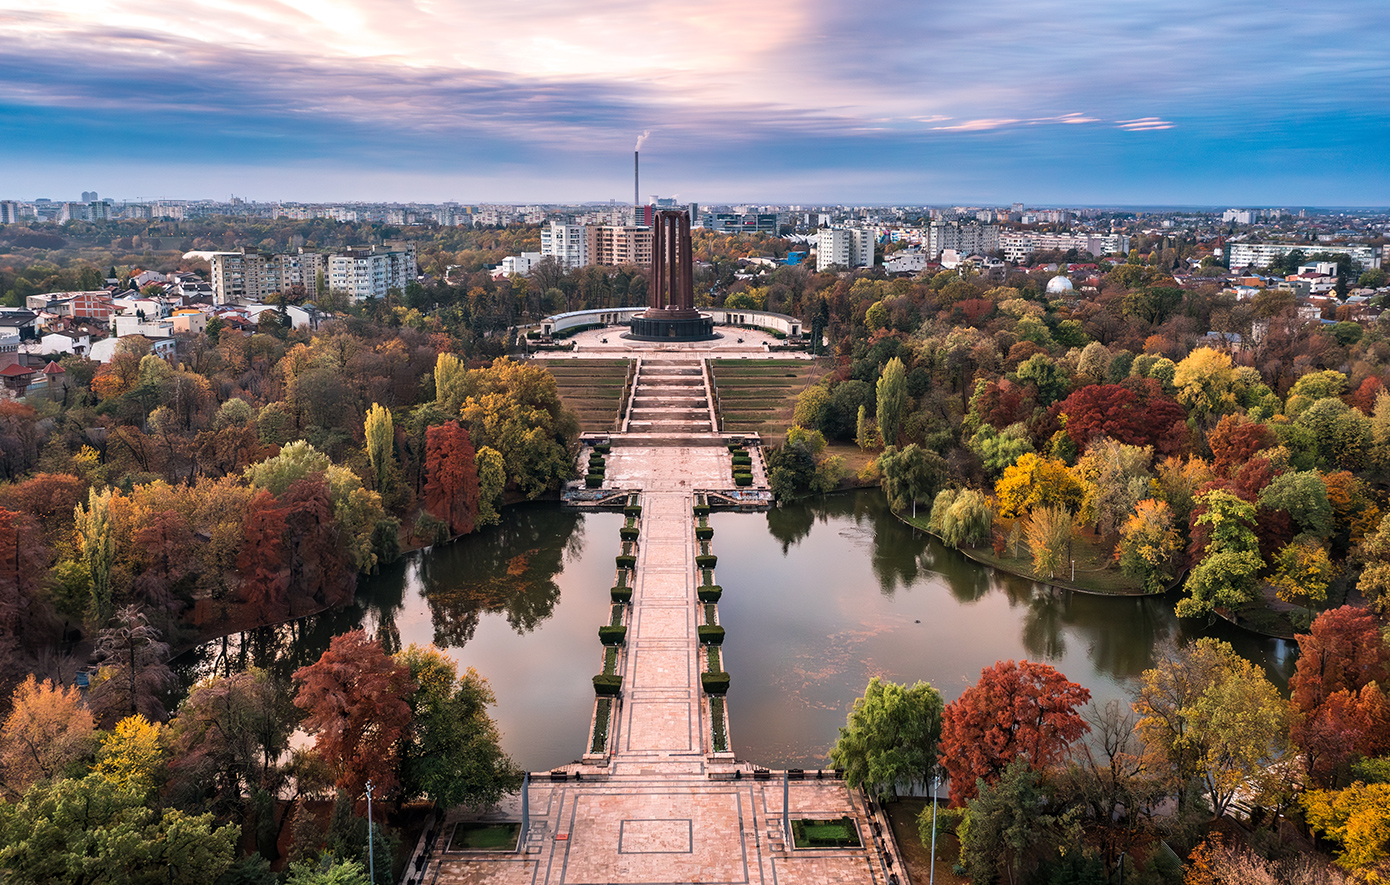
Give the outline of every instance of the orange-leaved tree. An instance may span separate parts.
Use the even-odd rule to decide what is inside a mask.
[[[427,428],[426,437],[425,470],[426,474],[425,507],[431,514],[447,523],[452,536],[467,534],[473,530],[479,506],[479,485],[474,448],[468,432],[455,421]]]
[[[1042,768],[1061,760],[1069,745],[1090,729],[1076,709],[1091,700],[1089,690],[1068,680],[1053,667],[1035,661],[1002,661],[983,669],[978,682],[945,708],[942,727],[940,761],[950,778],[950,802],[958,807],[977,795],[977,780],[992,782],[1013,759],[1024,758],[1035,768]]]
[[[381,794],[389,794],[397,784],[401,742],[411,721],[411,709],[407,699],[417,688],[408,667],[387,655],[378,641],[369,638],[363,630],[358,629],[336,636],[317,662],[299,669],[292,675],[299,688],[293,702],[307,713],[302,727],[315,737],[314,750],[332,770],[336,785],[354,800],[362,796],[368,779]]]

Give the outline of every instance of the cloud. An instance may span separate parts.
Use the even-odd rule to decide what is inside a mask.
[[[1173,127],[1174,123],[1155,117],[1146,117],[1137,119],[1117,121],[1116,124],[1118,128],[1128,131],[1144,131],[1165,130]]]

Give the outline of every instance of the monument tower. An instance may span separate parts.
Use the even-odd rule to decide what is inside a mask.
[[[633,317],[626,338],[650,341],[697,341],[715,338],[712,318],[694,309],[693,263],[689,216],[684,210],[665,210],[656,213],[653,219],[651,265],[648,277],[649,305],[646,311]]]

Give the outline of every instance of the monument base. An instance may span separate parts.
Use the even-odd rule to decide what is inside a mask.
[[[710,316],[697,313],[693,316],[654,317],[642,314],[633,317],[629,322],[630,331],[623,334],[624,338],[642,341],[676,341],[687,342],[711,340],[721,337],[713,331],[713,320]]]

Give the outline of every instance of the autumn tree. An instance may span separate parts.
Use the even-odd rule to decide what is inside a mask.
[[[115,539],[111,529],[111,501],[116,492],[110,490],[103,492],[90,489],[87,508],[78,503],[74,511],[74,518],[79,554],[90,580],[91,596],[89,616],[98,623],[104,623],[112,614],[111,570],[115,559]]]
[[[1060,415],[1064,415],[1066,431],[1083,451],[1097,438],[1104,437],[1132,446],[1152,446],[1163,455],[1172,455],[1182,450],[1187,443],[1186,412],[1178,403],[1163,395],[1157,383],[1151,379],[1136,379],[1126,384],[1093,384],[1082,387],[1072,393],[1055,408]]]
[[[163,781],[168,753],[166,729],[159,723],[150,721],[140,714],[122,718],[110,732],[105,733],[101,739],[92,776],[105,780],[123,790],[148,798]]]
[[[268,490],[261,489],[250,502],[244,525],[244,535],[236,566],[241,575],[243,598],[252,605],[262,618],[276,618],[288,612],[286,601],[287,577],[284,571],[284,555],[285,512]]]
[[[960,863],[974,883],[1036,881],[1041,869],[1056,863],[1056,858],[1064,855],[1063,847],[1076,853],[1083,832],[1077,813],[1059,807],[1044,782],[1042,773],[1030,766],[1026,758],[1017,757],[1004,766],[995,780],[981,784],[978,793],[968,800],[965,815],[957,831],[960,842]]]
[[[1113,538],[1141,500],[1150,497],[1152,475],[1148,469],[1153,453],[1150,448],[1127,445],[1109,439],[1099,439],[1077,462],[1074,472],[1083,489],[1083,499],[1079,514],[1082,520],[1093,524],[1103,537]]]
[[[363,794],[368,779],[386,796],[395,790],[401,742],[410,724],[411,710],[406,699],[415,688],[409,668],[386,655],[379,643],[358,629],[335,637],[318,661],[295,671],[293,678],[298,687],[293,703],[305,711],[304,730],[315,737],[314,751],[328,763],[338,787],[354,798]]]
[[[437,648],[411,645],[396,656],[396,660],[407,667],[418,688],[409,697],[411,720],[401,751],[401,794],[408,796],[426,796],[440,808],[449,808],[462,805],[475,808],[493,804],[521,785],[521,771],[501,749],[499,732],[487,710],[496,700],[486,680],[471,668],[460,678],[455,663]]]
[[[1067,680],[1064,675],[1047,664],[1028,661],[1002,661],[982,670],[979,681],[943,710],[940,762],[950,777],[951,804],[959,806],[977,794],[977,781],[992,782],[1012,760],[1023,757],[1033,768],[1043,768],[1060,761],[1070,744],[1090,729],[1077,710],[1091,699],[1089,690]]]
[[[168,665],[169,647],[138,606],[128,605],[117,611],[110,625],[99,632],[96,642],[96,654],[103,664],[91,692],[91,703],[100,721],[107,722],[128,715],[141,714],[154,721],[163,721],[165,713],[161,697],[164,690],[172,683],[173,674]]]
[[[572,451],[579,431],[576,415],[563,407],[554,377],[542,367],[500,358],[487,368],[467,371],[462,383],[467,395],[455,414],[467,428],[473,446],[493,448],[502,455],[509,481],[527,498],[535,498],[573,474]]]
[[[189,806],[210,807],[224,815],[243,808],[247,796],[274,788],[279,782],[279,761],[286,750],[297,719],[290,701],[268,672],[253,668],[235,674],[211,679],[196,685],[181,705],[170,726],[171,764],[171,793]]]
[[[1120,530],[1120,540],[1116,549],[1116,556],[1122,572],[1127,576],[1139,580],[1147,592],[1161,592],[1175,576],[1174,560],[1181,547],[1181,538],[1174,524],[1171,509],[1166,502],[1149,499],[1139,502]]]
[[[1161,652],[1154,667],[1143,672],[1134,699],[1134,708],[1139,717],[1137,727],[1147,746],[1181,779],[1199,778],[1217,818],[1224,814],[1238,788],[1267,771],[1267,766],[1280,760],[1286,735],[1285,708],[1277,690],[1255,666],[1238,655],[1227,642],[1205,637],[1181,649],[1170,646]]]
[[[505,465],[502,455],[496,450],[485,446],[478,449],[475,455],[475,462],[477,470],[479,491],[477,526],[484,527],[497,524],[500,520],[500,514],[506,481]]]
[[[1177,365],[1173,380],[1177,401],[1187,409],[1190,416],[1201,426],[1211,426],[1223,415],[1236,409],[1238,404],[1236,371],[1229,355],[1216,349],[1203,347],[1194,350]]]
[[[882,681],[876,676],[870,679],[864,695],[855,700],[847,721],[829,755],[836,766],[845,770],[846,779],[851,786],[869,789],[882,799],[895,795],[899,785],[928,784],[935,770],[942,725],[943,700],[939,692],[929,684],[920,681],[911,686]]]
[[[906,369],[899,357],[894,357],[888,361],[876,383],[876,416],[879,429],[886,446],[896,445],[899,440],[903,422],[907,412],[907,397]]]
[[[1301,541],[1286,545],[1274,557],[1276,571],[1271,581],[1280,599],[1291,604],[1302,605],[1308,612],[1307,617],[1311,618],[1311,610],[1325,603],[1330,582],[1335,577],[1336,569],[1323,546],[1312,541]]]
[[[999,502],[1000,514],[1006,518],[1024,515],[1039,506],[1063,507],[1072,512],[1079,509],[1083,496],[1082,488],[1063,462],[1028,453],[1019,457],[1016,463],[1005,471],[995,486],[995,494]]]
[[[426,481],[425,490],[425,507],[435,517],[447,523],[451,537],[473,532],[479,507],[480,493],[475,452],[467,432],[455,420],[427,429],[425,464]]]
[[[37,525],[27,514],[0,508],[0,635],[11,637],[19,644],[33,647],[51,628],[52,612],[44,591],[48,579],[49,554]]]
[[[0,766],[5,790],[15,795],[23,794],[34,782],[62,777],[76,763],[90,754],[94,745],[94,720],[77,687],[65,687],[46,680],[39,681],[31,674],[15,690],[10,702],[10,712],[0,731]]]
[[[1072,536],[1073,528],[1072,516],[1065,508],[1059,507],[1040,506],[1033,509],[1024,522],[1023,530],[1032,558],[1033,573],[1050,579],[1056,577],[1058,572],[1065,569],[1067,548]]]
[[[1258,591],[1255,582],[1256,576],[1264,565],[1253,529],[1255,518],[1255,506],[1225,490],[1217,489],[1201,495],[1198,501],[1206,510],[1194,520],[1194,525],[1210,528],[1210,537],[1201,560],[1193,569],[1186,583],[1186,596],[1178,603],[1177,612],[1182,617],[1195,617],[1208,614],[1216,607],[1236,608],[1253,600]]]
[[[1342,790],[1313,790],[1304,795],[1302,801],[1310,828],[1342,846],[1336,857],[1337,865],[1357,876],[1356,882],[1381,882],[1390,876],[1390,783],[1369,783],[1357,782]]]

